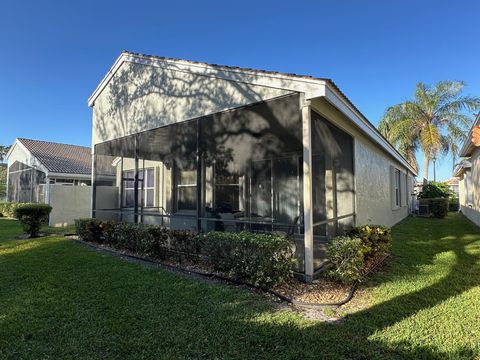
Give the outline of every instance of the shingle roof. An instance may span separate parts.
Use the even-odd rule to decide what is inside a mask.
[[[36,140],[21,138],[17,138],[31,153],[39,161],[51,172],[77,174],[91,174],[91,151],[89,147]]]

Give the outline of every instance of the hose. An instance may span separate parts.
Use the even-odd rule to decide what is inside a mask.
[[[203,277],[212,278],[230,283],[236,285],[243,286],[262,291],[274,296],[282,301],[295,306],[311,309],[319,309],[331,307],[336,308],[346,304],[352,300],[358,285],[365,278],[375,269],[387,259],[390,255],[387,255],[366,272],[362,277],[351,286],[347,295],[343,300],[337,302],[327,303],[313,303],[296,300],[278,292],[265,287],[234,279],[213,273],[190,270],[146,257],[142,257],[130,254],[126,254],[91,243],[78,239],[73,239],[75,241],[88,246],[94,249],[109,253],[118,256],[125,258],[151,263],[177,272],[181,272],[187,274],[191,274]]]

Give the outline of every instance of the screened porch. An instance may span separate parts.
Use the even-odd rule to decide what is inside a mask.
[[[313,270],[319,269],[324,262],[325,245],[331,237],[354,225],[353,138],[312,110],[309,120],[311,127],[311,174],[311,205],[313,224],[306,230],[304,216],[304,189],[305,119],[302,113],[302,102],[298,93],[248,106],[170,125],[98,144],[94,148],[93,215],[98,218],[163,225],[173,229],[184,229],[198,231],[233,231],[276,232],[286,234],[295,244],[299,273],[305,273],[305,243],[305,233],[313,233]]]

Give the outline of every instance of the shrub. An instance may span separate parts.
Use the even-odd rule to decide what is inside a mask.
[[[102,243],[103,241],[103,236],[102,221],[98,219],[92,218],[85,218],[81,219],[76,219],[75,222],[76,231],[79,238],[85,241],[89,242],[93,242]]]
[[[199,255],[205,255],[205,262],[217,270],[223,271],[237,278],[256,285],[273,286],[280,284],[293,274],[294,264],[293,250],[290,241],[283,236],[267,234],[258,234],[246,232],[237,233],[213,232],[198,235],[194,232],[179,230],[169,230],[159,226],[128,223],[119,223],[94,219],[79,219],[75,221],[77,233],[82,240],[108,244],[113,247],[139,253],[161,257],[173,256],[186,257],[191,260],[197,260]]]
[[[130,223],[120,223],[115,226],[115,230],[116,240],[113,246],[121,249],[125,249],[134,252],[147,252],[151,247],[151,234],[149,230],[150,225]]]
[[[429,209],[432,215],[437,218],[445,218],[448,213],[449,201],[447,198],[432,198],[434,199],[429,199]]]
[[[148,255],[162,258],[166,258],[169,254],[165,251],[168,248],[169,230],[164,227],[151,225],[148,225],[146,229],[148,235],[139,241],[143,242],[142,243],[141,248],[144,253]]]
[[[420,199],[419,201],[420,205],[428,205],[429,213],[433,216],[437,218],[443,218],[448,214],[449,200],[448,198],[434,198],[430,199]]]
[[[328,273],[331,277],[343,283],[351,284],[360,278],[361,276],[364,265],[364,250],[361,239],[357,238],[353,238],[346,236],[333,238],[328,246],[327,251],[327,255],[332,265],[332,269]]]
[[[208,261],[215,269],[227,272],[234,277],[248,282],[257,285],[269,287],[273,287],[282,283],[293,275],[293,271],[295,262],[290,241],[283,236],[270,234],[259,234],[247,232],[234,233],[228,232],[212,232],[202,235],[203,251],[208,257]]]
[[[15,217],[15,210],[20,207],[26,205],[31,205],[32,203],[11,202],[10,202],[0,202],[0,212],[3,216],[12,218]]]
[[[26,232],[29,233],[30,237],[36,237],[42,225],[48,221],[48,217],[52,209],[51,205],[43,204],[25,204],[20,206],[15,209],[15,216],[22,224]]]
[[[197,255],[201,252],[201,248],[202,242],[203,237],[200,237],[194,232],[186,230],[170,230],[168,233],[168,241],[170,249],[180,253],[185,257],[192,261],[197,259]]]
[[[419,194],[418,196],[420,199],[443,198],[447,198],[451,196],[451,192],[447,185],[445,183],[433,182],[429,182],[428,184],[423,186],[422,190]]]
[[[460,207],[459,200],[459,199],[455,197],[451,197],[449,200],[448,210],[452,212],[458,212]]]
[[[364,225],[353,228],[348,234],[351,237],[360,239],[362,243],[363,249],[365,256],[370,256],[374,255],[379,252],[387,252],[389,249],[391,241],[391,229],[387,227],[380,225],[376,225],[370,224],[368,225]]]

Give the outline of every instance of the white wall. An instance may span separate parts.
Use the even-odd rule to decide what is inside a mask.
[[[49,192],[49,203],[52,207],[52,211],[50,215],[49,222],[49,226],[64,226],[73,224],[75,219],[91,217],[90,201],[91,195],[91,186],[74,186],[54,185],[50,185]]]
[[[291,92],[285,90],[233,81],[229,81],[213,77],[132,63],[124,63],[106,87],[95,101],[93,108],[93,120],[92,143],[93,144],[173,123],[190,119],[280,96]]]
[[[480,226],[480,149],[476,148],[473,152],[470,159],[471,169],[467,170],[460,179],[459,184],[459,195],[460,209],[463,214],[478,226]]]

